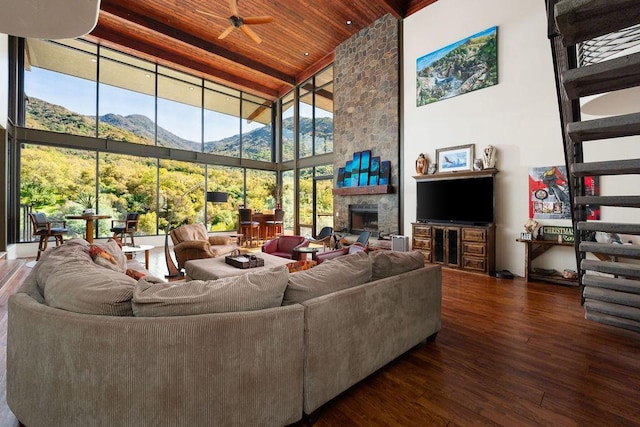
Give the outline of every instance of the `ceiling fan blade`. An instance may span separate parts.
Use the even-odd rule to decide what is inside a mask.
[[[218,39],[223,39],[228,36],[235,27],[232,25],[228,27],[218,36]]]
[[[195,11],[198,13],[206,15],[211,17],[227,20],[230,18],[226,17],[220,16],[212,13],[201,10],[196,9]]]
[[[230,11],[232,16],[237,16],[239,15],[238,12],[237,0],[229,0],[229,5]]]
[[[245,34],[255,42],[259,44],[260,44],[262,40],[260,38],[257,34],[246,25],[241,25],[240,28]]]
[[[260,24],[269,23],[273,21],[273,17],[271,16],[257,16],[255,17],[249,17],[243,18],[243,20],[244,24],[248,24],[252,25],[255,24]]]

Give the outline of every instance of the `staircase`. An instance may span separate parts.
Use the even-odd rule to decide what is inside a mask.
[[[584,121],[581,120],[581,98],[640,86],[640,51],[622,56],[624,52],[615,52],[610,56],[600,54],[586,62],[578,53],[586,51],[584,47],[597,46],[597,50],[605,50],[617,45],[626,49],[639,41],[628,43],[628,34],[640,34],[634,27],[640,23],[640,0],[547,0],[550,38],[554,63],[567,170],[569,174],[572,211],[580,289],[586,318],[592,320],[640,332],[640,245],[613,243],[593,236],[640,235],[640,182],[631,195],[586,195],[585,177],[597,177],[602,181],[614,176],[627,176],[634,179],[640,174],[640,158],[624,158],[602,161],[585,161],[585,152],[589,153],[589,144],[606,143],[613,154],[621,138],[640,135],[640,99],[637,100],[637,112]],[[621,217],[632,222],[609,222],[602,220],[587,220],[588,209],[594,206],[603,206],[603,216]],[[615,208],[624,208],[622,214]]]

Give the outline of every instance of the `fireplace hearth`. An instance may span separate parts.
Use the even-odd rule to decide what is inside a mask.
[[[358,234],[364,231],[370,231],[374,237],[378,235],[378,204],[358,204],[356,205],[349,205],[349,232],[353,234]]]

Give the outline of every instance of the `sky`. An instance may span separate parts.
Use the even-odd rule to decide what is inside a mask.
[[[73,112],[85,115],[94,115],[96,110],[96,87],[95,82],[35,67],[32,67],[29,73],[25,73],[25,91],[28,96],[34,97],[65,108]],[[100,99],[99,114],[104,115],[110,113],[126,116],[134,114],[140,114],[154,120],[154,98],[147,95],[106,85],[100,85]],[[193,141],[201,141],[201,110],[185,104],[160,99],[158,125],[183,138]],[[213,141],[236,135],[240,133],[238,118],[229,115],[208,111],[205,117],[212,117],[215,122],[216,126],[206,126],[205,141]],[[243,121],[242,126],[244,132],[264,126],[260,123]]]

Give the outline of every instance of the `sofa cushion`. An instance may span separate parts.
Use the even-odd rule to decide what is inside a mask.
[[[44,297],[47,305],[69,311],[88,314],[120,316],[133,316],[131,301],[136,281],[124,273],[104,268],[84,259],[78,258],[60,264],[49,273],[44,290]]]
[[[368,282],[371,278],[371,262],[368,254],[364,252],[358,252],[353,254],[341,256],[324,262],[309,270],[291,274],[284,296],[283,305],[298,303],[312,298]]]
[[[281,305],[289,274],[285,265],[268,269],[264,269],[236,276],[207,281],[195,280],[184,282],[174,282],[155,284],[149,283],[145,277],[137,283],[132,302],[134,315],[142,317],[174,316],[257,310],[274,307]]]
[[[61,264],[73,260],[79,261],[81,260],[88,264],[94,264],[88,251],[89,244],[86,240],[79,238],[73,238],[68,240],[62,245],[51,249],[44,252],[43,256],[38,261],[32,272],[35,276],[37,285],[43,297],[46,283],[49,277],[51,272]]]
[[[372,263],[372,281],[400,274],[409,271],[424,267],[424,257],[422,253],[418,251],[403,252],[386,250],[377,250],[369,253]]]

